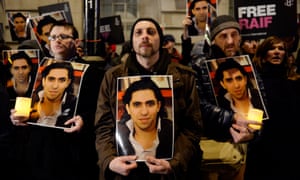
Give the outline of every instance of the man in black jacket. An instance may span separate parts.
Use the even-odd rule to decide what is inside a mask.
[[[210,40],[212,44],[207,55],[198,59],[192,66],[197,72],[197,76],[198,90],[201,101],[200,102],[201,110],[203,115],[204,129],[205,136],[220,141],[232,141],[236,143],[245,142],[251,140],[254,136],[254,129],[248,127],[248,123],[259,124],[258,122],[248,120],[231,110],[229,110],[219,107],[216,102],[214,92],[211,87],[208,70],[204,63],[205,59],[212,59],[236,56],[240,55],[240,44],[241,38],[239,25],[235,19],[228,15],[220,15],[212,23],[210,29]],[[243,170],[244,166],[243,165],[233,171],[231,170],[214,171],[219,175],[231,179],[239,179],[243,177]],[[245,148],[239,148],[242,149],[241,153],[243,158],[240,163],[243,164],[245,159]]]
[[[31,175],[28,179],[52,179],[61,180],[65,179],[82,180],[91,179],[95,180],[98,179],[97,154],[95,148],[95,137],[93,129],[95,112],[99,87],[102,79],[102,71],[94,66],[90,65],[85,73],[80,86],[83,87],[80,92],[76,114],[75,116],[67,121],[69,124],[73,124],[73,127],[63,129],[65,130],[44,127],[34,126],[31,127],[31,135],[29,141],[29,155]],[[76,52],[76,48],[81,41],[80,41],[77,29],[72,24],[64,23],[58,23],[51,26],[49,39],[50,41],[50,49],[54,56],[54,60],[59,60],[75,62],[84,64],[88,64],[87,62],[79,57]],[[14,115],[14,111],[12,111],[11,118],[12,122],[16,125],[27,125],[21,122]]]

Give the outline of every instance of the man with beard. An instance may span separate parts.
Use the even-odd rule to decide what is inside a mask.
[[[195,75],[191,68],[180,65],[179,63],[171,62],[171,58],[166,49],[163,48],[163,35],[162,30],[157,21],[150,18],[140,18],[133,24],[130,37],[132,50],[125,62],[109,69],[105,74],[100,89],[98,100],[95,123],[96,133],[96,146],[99,158],[100,176],[99,178],[104,180],[123,179],[137,180],[144,179],[158,180],[169,179],[175,179],[179,180],[188,179],[200,179],[199,171],[202,156],[202,152],[199,146],[202,120],[200,111],[199,102],[195,81]],[[173,158],[168,160],[151,156],[147,156],[145,162],[137,162],[137,155],[118,156],[115,136],[117,115],[116,114],[117,81],[118,77],[127,76],[135,76],[137,75],[173,75],[174,109],[174,151]]]

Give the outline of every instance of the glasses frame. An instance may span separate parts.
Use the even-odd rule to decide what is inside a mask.
[[[58,39],[58,40],[62,40],[71,39],[69,38],[74,39],[74,37],[70,35],[64,34],[60,34],[58,35],[54,35],[48,36],[48,40],[50,41],[54,41]]]

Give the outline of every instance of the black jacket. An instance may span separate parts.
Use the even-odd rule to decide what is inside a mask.
[[[218,107],[215,98],[214,92],[211,84],[208,70],[204,62],[205,59],[212,59],[226,57],[222,50],[218,46],[212,45],[208,53],[204,56],[199,58],[192,64],[192,68],[197,72],[197,77],[196,79],[197,83],[197,87],[200,99],[201,99],[200,104],[201,111],[203,116],[204,132],[204,136],[215,139],[221,141],[226,141],[231,139],[231,135],[229,131],[233,121],[233,114],[232,110],[227,110],[223,108]]]
[[[87,70],[82,80],[81,89],[79,94],[76,115],[80,115],[84,121],[84,125],[80,132],[68,133],[62,132],[64,130],[45,127],[35,126],[30,126],[30,134],[28,146],[28,156],[30,172],[33,175],[27,179],[37,180],[41,179],[46,180],[54,180],[52,179],[61,180],[65,179],[82,180],[97,180],[99,175],[97,163],[97,156],[95,148],[94,119],[97,100],[100,83],[102,79],[103,72],[92,64]],[[71,61],[88,64],[89,63],[77,57],[74,57],[69,60]]]
[[[259,72],[265,87],[267,102],[268,103],[266,107],[269,114],[269,119],[264,121],[263,124],[260,135],[257,140],[249,144],[247,157],[246,180],[259,179],[300,179],[300,176],[297,167],[292,165],[300,161],[299,153],[300,149],[296,142],[299,140],[299,129],[300,123],[299,118],[300,96],[300,82],[287,79],[285,66],[275,66],[268,63],[265,63],[263,67]]]

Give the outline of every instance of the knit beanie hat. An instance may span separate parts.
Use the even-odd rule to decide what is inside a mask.
[[[132,42],[133,44],[132,38],[133,40],[134,29],[137,23],[141,21],[148,21],[154,24],[158,33],[158,34],[160,38],[160,48],[162,48],[163,42],[164,36],[163,38],[163,33],[162,29],[156,20],[155,20],[151,18],[140,18],[136,20],[133,25],[131,30],[130,39],[131,43],[131,47],[133,47],[133,46]]]
[[[225,29],[232,28],[236,28],[240,33],[240,27],[238,23],[232,16],[226,15],[219,15],[221,16],[217,16],[216,18],[212,23],[210,29],[211,41],[213,41],[216,35],[220,32]]]

